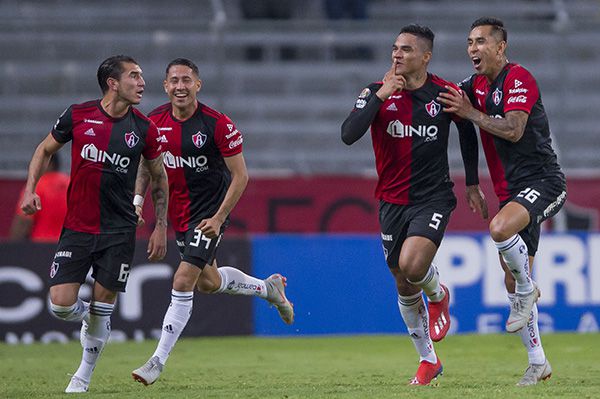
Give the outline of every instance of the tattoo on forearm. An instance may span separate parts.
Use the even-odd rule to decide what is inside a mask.
[[[146,194],[148,186],[150,182],[151,176],[149,171],[144,161],[143,158],[138,169],[135,186],[135,193],[143,196]]]
[[[152,178],[152,198],[155,210],[156,222],[158,226],[167,226],[168,195],[168,181],[166,173],[162,163],[162,156],[154,160],[148,162],[152,172],[151,176]]]

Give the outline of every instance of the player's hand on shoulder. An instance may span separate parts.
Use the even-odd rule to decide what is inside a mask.
[[[440,92],[438,98],[436,99],[444,105],[443,112],[453,113],[464,119],[471,119],[474,109],[468,97],[464,91],[459,88],[457,88],[450,86],[445,86],[447,92]]]
[[[34,192],[30,192],[24,191],[23,198],[21,204],[21,209],[26,215],[31,215],[38,211],[42,209],[40,197]]]
[[[203,219],[196,228],[201,230],[203,235],[211,239],[215,238],[219,235],[221,227],[223,222],[215,216],[207,219]]]
[[[488,220],[488,209],[487,204],[484,193],[480,189],[479,185],[472,185],[466,187],[466,195],[468,204],[471,210],[476,213],[480,215],[483,219]]]
[[[401,75],[396,73],[396,63],[395,60],[390,69],[386,73],[383,79],[383,84],[381,88],[377,91],[376,95],[383,101],[387,100],[391,95],[404,89],[406,85],[406,79]]]

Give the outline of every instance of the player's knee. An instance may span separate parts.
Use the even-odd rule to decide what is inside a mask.
[[[400,260],[400,269],[405,279],[411,282],[415,281],[419,281],[423,279],[427,271],[427,267],[425,269],[419,260],[414,258],[412,259]]]
[[[51,302],[50,307],[51,312],[53,316],[61,320],[70,321],[74,320],[78,317],[77,310],[75,304],[68,305],[58,304]]]
[[[197,282],[196,286],[199,292],[206,293],[213,293],[217,291],[220,287],[220,283],[214,280],[203,275],[201,275]]]
[[[173,281],[173,289],[179,291],[186,292],[193,291],[196,281],[187,274],[183,273],[176,272]]]
[[[508,224],[506,219],[499,217],[494,217],[490,223],[489,228],[491,238],[497,242],[505,241],[515,234],[510,231]]]

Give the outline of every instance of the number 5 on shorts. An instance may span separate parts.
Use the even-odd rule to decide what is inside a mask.
[[[438,230],[443,215],[438,213],[434,213],[432,216],[432,221],[429,225],[429,227],[431,227],[437,230]]]

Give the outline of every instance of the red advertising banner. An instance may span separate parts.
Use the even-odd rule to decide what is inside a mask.
[[[262,233],[379,233],[378,218],[378,201],[372,197],[376,181],[373,177],[323,176],[302,177],[296,176],[283,178],[251,178],[245,193],[232,214],[229,234]],[[568,200],[564,211],[548,227],[559,230],[574,230],[597,231],[600,208],[600,177],[572,177],[568,179]],[[452,216],[448,231],[486,231],[488,223],[469,210],[464,197],[464,177],[455,176],[455,193],[458,199],[458,205]],[[24,182],[20,180],[0,180],[1,200],[0,215],[0,237],[7,237],[19,192]],[[487,197],[491,216],[496,213],[498,205],[489,179],[482,179],[481,186]],[[146,201],[145,217],[149,224],[140,230],[140,236],[147,237],[151,231],[153,219],[151,201]]]

